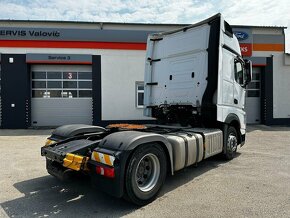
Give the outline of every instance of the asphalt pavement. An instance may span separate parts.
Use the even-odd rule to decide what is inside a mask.
[[[89,180],[80,178],[68,183],[61,182],[47,174],[45,167],[45,159],[40,156],[40,148],[52,130],[0,130],[0,217],[136,217],[290,217],[290,127],[271,127],[259,125],[248,127],[246,144],[239,150],[236,158],[230,161],[225,161],[218,157],[207,159],[196,166],[192,166],[178,172],[173,176],[168,176],[159,197],[153,202],[143,207],[138,207],[127,202],[122,199],[117,199],[92,188]]]

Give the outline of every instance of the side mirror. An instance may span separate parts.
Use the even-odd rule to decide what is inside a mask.
[[[245,62],[245,77],[244,86],[248,85],[251,81],[252,79],[252,62],[249,60],[244,60]]]

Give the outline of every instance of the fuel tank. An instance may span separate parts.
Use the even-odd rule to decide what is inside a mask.
[[[203,138],[201,134],[190,132],[184,133],[186,132],[174,132],[176,133],[168,134],[164,135],[170,143],[172,145],[174,164],[174,171],[176,171],[193,164],[199,162],[203,159],[204,149]]]

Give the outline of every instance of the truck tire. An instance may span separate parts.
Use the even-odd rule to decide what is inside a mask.
[[[127,168],[125,180],[126,188],[126,192],[125,199],[130,201],[138,205],[144,205],[149,203],[155,199],[163,184],[166,178],[167,166],[166,156],[161,146],[157,144],[146,144],[136,149],[132,155]]]
[[[234,158],[236,154],[238,143],[238,137],[236,129],[232,126],[229,126],[227,130],[226,138],[225,142],[226,144],[225,148],[226,150],[224,154],[225,159],[230,160]]]

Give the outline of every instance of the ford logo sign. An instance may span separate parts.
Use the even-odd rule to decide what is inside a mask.
[[[245,40],[250,36],[246,33],[241,31],[235,31],[234,33],[237,38],[239,41]]]

